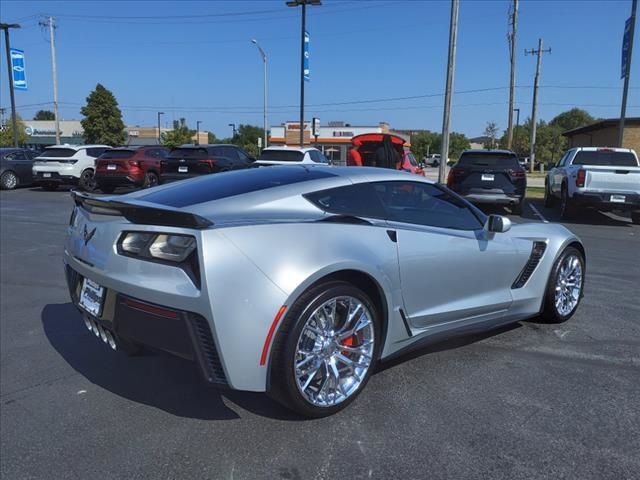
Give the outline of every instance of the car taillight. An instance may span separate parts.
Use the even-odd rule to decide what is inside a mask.
[[[207,159],[203,160],[199,160],[198,164],[204,164],[208,165],[210,169],[213,169],[215,165],[215,160],[213,159]]]
[[[139,167],[140,166],[140,162],[137,160],[128,160],[129,166]]]
[[[450,169],[447,179],[447,185],[450,186],[453,182],[455,178],[460,176],[464,174],[465,173],[463,169],[456,167],[454,167]]]
[[[576,185],[578,187],[583,187],[585,186],[586,174],[586,170],[582,169],[577,170]]]
[[[525,175],[525,171],[522,169],[510,169],[509,172],[510,176],[515,177],[524,177]]]

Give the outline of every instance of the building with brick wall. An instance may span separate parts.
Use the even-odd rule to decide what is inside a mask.
[[[592,146],[599,147],[614,147],[618,146],[619,125],[619,119],[605,119],[592,124],[562,133],[568,140],[568,148]],[[633,149],[640,154],[640,117],[625,118],[625,123],[623,141],[623,147]]]

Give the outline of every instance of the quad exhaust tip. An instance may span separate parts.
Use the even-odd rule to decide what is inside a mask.
[[[117,350],[117,343],[115,335],[108,329],[103,327],[94,320],[94,319],[87,315],[83,315],[83,320],[86,327],[90,332],[94,333],[95,336],[99,338],[113,350]]]

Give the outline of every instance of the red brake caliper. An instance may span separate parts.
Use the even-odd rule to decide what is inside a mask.
[[[348,337],[341,342],[341,344],[348,347],[352,347],[355,343],[357,339],[358,338],[354,335]],[[348,351],[344,351],[341,353],[345,354],[349,353]]]

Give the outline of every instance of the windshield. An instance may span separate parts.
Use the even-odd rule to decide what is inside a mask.
[[[415,157],[412,152],[406,152],[405,156],[409,161],[412,166],[418,166],[418,163]]]
[[[46,148],[38,157],[62,158],[68,158],[73,156],[76,152],[76,150],[67,148]]]
[[[172,150],[169,156],[171,158],[204,158],[208,157],[208,151],[204,148],[177,148]]]
[[[264,150],[258,158],[258,160],[273,161],[295,162],[299,162],[303,160],[304,154],[303,152],[292,150]]]
[[[518,168],[519,164],[516,156],[512,154],[496,153],[463,153],[457,163],[457,166],[468,167],[478,166],[483,167]]]
[[[633,153],[629,152],[623,152],[607,150],[599,150],[595,151],[579,151],[576,155],[572,163],[574,165],[611,166],[637,167],[638,163]]]
[[[104,153],[101,157],[101,159],[123,159],[130,158],[135,155],[136,152],[133,150],[111,150]]]

